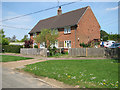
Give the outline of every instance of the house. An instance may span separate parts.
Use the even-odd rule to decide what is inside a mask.
[[[58,38],[58,42],[56,42],[56,47],[61,48],[66,48],[64,49],[73,48],[78,48],[80,47],[80,43],[88,43],[90,41],[95,39],[96,40],[100,41],[100,26],[95,16],[90,7],[91,6],[86,6],[88,7],[85,7],[75,10],[65,13],[62,14],[62,11],[60,6],[57,11],[57,15],[46,19],[40,20],[33,28],[29,33],[30,34],[30,38],[32,41],[35,34],[36,32],[38,36],[42,29],[52,29],[50,30],[55,29],[57,31],[58,31],[59,36]],[[43,45],[42,44],[38,44],[38,48],[42,48]]]

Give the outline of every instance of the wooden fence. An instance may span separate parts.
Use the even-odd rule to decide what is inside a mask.
[[[72,56],[92,56],[103,57],[105,52],[103,51],[105,51],[104,48],[70,48],[69,51],[69,55]]]
[[[21,54],[30,55],[36,55],[47,56],[47,48],[21,48],[20,51]]]
[[[95,57],[93,56],[100,57],[105,57],[109,58],[120,59],[120,48],[70,48],[69,51],[69,56],[92,56]]]
[[[105,55],[107,58],[111,58],[120,59],[120,48],[106,48],[105,51]]]

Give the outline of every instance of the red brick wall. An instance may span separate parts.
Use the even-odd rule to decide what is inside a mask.
[[[87,42],[90,41],[94,39],[100,39],[100,26],[97,20],[92,11],[90,7],[89,6],[85,13],[79,21],[78,23],[77,32],[77,38],[79,38],[79,42],[77,39],[77,47],[81,47],[78,45],[83,42],[85,43],[89,43]]]

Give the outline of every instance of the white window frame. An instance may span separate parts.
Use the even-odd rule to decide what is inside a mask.
[[[37,34],[35,33],[34,32],[33,37],[36,37]]]
[[[49,47],[53,48],[55,46],[57,49],[58,47],[58,41],[55,41],[55,44],[53,44]]]
[[[40,48],[45,48],[45,42],[41,43],[40,44]]]
[[[69,26],[67,27],[65,27],[64,30],[64,34],[72,33],[71,32],[71,27]]]
[[[53,34],[53,30],[55,30],[55,34],[58,34],[58,29],[51,29],[51,36]]]
[[[64,48],[70,48],[71,48],[71,42],[70,44],[71,40],[65,40],[64,43]],[[68,43],[69,45],[69,47],[67,45]],[[66,41],[66,44],[65,43]]]

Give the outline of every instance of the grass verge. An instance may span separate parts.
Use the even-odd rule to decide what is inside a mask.
[[[34,59],[33,58],[25,57],[16,56],[6,55],[0,55],[0,58],[1,56],[2,60],[0,60],[0,62],[4,62],[17,61],[30,59]]]
[[[42,76],[52,78],[63,82],[67,84],[81,88],[85,87],[86,88],[117,88],[118,86],[118,63],[114,60],[108,59],[110,60],[104,59],[106,60],[54,60],[42,62],[37,63],[29,65],[26,66],[23,70],[34,74],[38,76]]]

